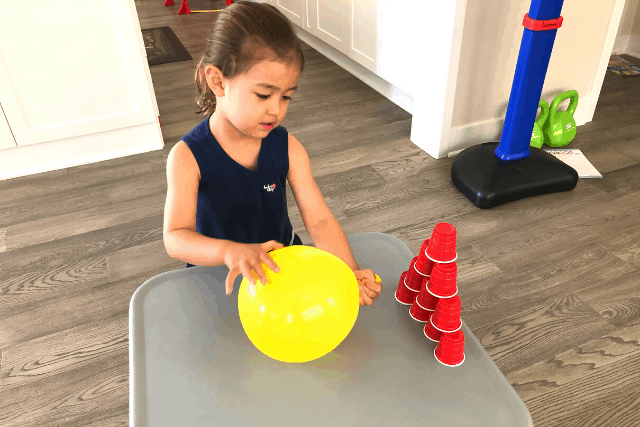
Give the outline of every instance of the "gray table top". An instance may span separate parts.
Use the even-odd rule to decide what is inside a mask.
[[[145,282],[133,295],[129,311],[130,369],[130,423],[131,427],[196,426],[351,426],[456,426],[527,427],[533,425],[526,406],[463,321],[462,328],[465,335],[465,362],[457,367],[444,367],[433,356],[435,344],[424,336],[423,324],[411,318],[408,306],[400,304],[393,298],[401,273],[407,269],[414,255],[400,239],[383,233],[362,233],[348,236],[352,252],[361,269],[371,268],[382,279],[383,291],[374,305],[361,307],[356,323],[348,336],[335,350],[316,360],[300,364],[288,364],[273,360],[256,349],[244,332],[238,315],[237,298],[241,276],[235,279],[233,295],[225,295],[224,283],[228,270],[226,266],[186,268],[161,274]]]

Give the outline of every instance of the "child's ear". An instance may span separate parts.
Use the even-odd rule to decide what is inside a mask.
[[[205,77],[207,84],[216,96],[217,97],[224,97],[224,81],[226,80],[223,75],[219,68],[218,68],[213,65],[207,65],[204,69]]]

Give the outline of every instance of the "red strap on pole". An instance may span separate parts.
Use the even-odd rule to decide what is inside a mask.
[[[562,26],[563,18],[561,15],[558,19],[548,20],[535,20],[530,17],[527,12],[524,17],[523,26],[533,31],[538,31],[551,30],[559,28]]]

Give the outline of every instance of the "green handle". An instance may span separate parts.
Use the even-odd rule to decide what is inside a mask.
[[[541,99],[538,106],[541,108],[541,112],[540,116],[535,122],[541,129],[549,114],[549,105],[547,101],[543,99]]]
[[[573,90],[570,90],[557,96],[553,101],[550,108],[550,120],[551,122],[555,121],[555,116],[558,107],[561,102],[568,98],[571,98],[569,106],[566,111],[573,115],[577,108],[579,96],[577,91]]]

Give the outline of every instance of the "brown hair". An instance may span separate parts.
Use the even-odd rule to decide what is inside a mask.
[[[207,84],[204,69],[207,65],[213,65],[220,69],[225,78],[232,79],[243,72],[248,71],[249,67],[262,60],[267,59],[265,55],[254,57],[249,46],[267,47],[279,61],[291,62],[298,65],[301,73],[304,67],[304,55],[292,23],[278,9],[267,3],[257,3],[252,1],[240,0],[223,9],[217,16],[210,31],[204,53],[197,67],[195,76],[197,89],[200,94],[195,98],[199,109],[196,114],[204,113],[209,116],[215,111],[216,105],[215,95]]]

